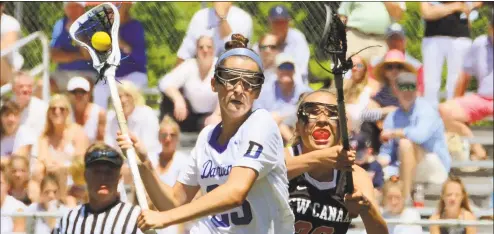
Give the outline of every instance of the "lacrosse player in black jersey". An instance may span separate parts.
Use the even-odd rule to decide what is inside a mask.
[[[352,219],[360,215],[363,221],[368,234],[388,234],[387,226],[380,213],[374,195],[374,189],[371,180],[366,171],[354,164],[355,156],[355,151],[345,151],[340,143],[336,93],[323,89],[308,94],[302,98],[297,112],[296,137],[291,146],[285,150],[285,158],[288,171],[290,199],[290,205],[295,216],[295,231],[299,234],[338,234],[347,232]],[[344,200],[344,205],[335,198],[336,184],[343,171],[353,170],[354,194],[347,194],[339,200]]]

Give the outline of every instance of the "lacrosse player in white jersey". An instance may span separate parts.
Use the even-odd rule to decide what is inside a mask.
[[[145,151],[137,139],[130,136],[142,162],[139,166],[146,189],[153,203],[161,212],[147,210],[142,212],[138,219],[138,226],[142,230],[163,228],[172,225],[197,220],[191,229],[191,234],[224,233],[249,234],[294,234],[294,217],[288,202],[288,186],[287,171],[284,159],[283,142],[276,123],[268,111],[261,109],[252,111],[252,103],[257,99],[264,80],[261,58],[247,47],[248,39],[239,34],[233,34],[231,40],[224,45],[227,51],[220,56],[216,65],[214,78],[211,82],[213,91],[218,93],[222,122],[217,125],[211,125],[204,128],[199,135],[189,163],[181,172],[177,181],[172,188],[162,183],[150,164]],[[118,142],[121,148],[128,148],[131,144],[126,136],[118,135]],[[192,201],[200,188],[202,196]]]

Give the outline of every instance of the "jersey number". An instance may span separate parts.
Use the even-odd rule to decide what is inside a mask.
[[[250,204],[247,200],[245,200],[242,205],[243,217],[239,217],[239,216],[238,212],[233,212],[219,215],[220,219],[218,219],[218,216],[212,216],[211,221],[218,227],[229,227],[230,225],[230,220],[233,225],[249,225],[252,220],[252,212]],[[212,185],[211,185],[206,188],[207,192],[209,192],[213,190],[220,185],[214,184]]]
[[[300,220],[295,223],[295,233],[298,234],[333,234],[334,232],[334,227],[320,226],[314,229],[312,229],[313,227],[312,223],[305,221]]]

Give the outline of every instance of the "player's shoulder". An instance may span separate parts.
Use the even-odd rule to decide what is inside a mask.
[[[219,124],[211,124],[206,126],[200,131],[196,141],[196,146],[205,143],[203,142],[208,142],[208,140],[213,132],[214,130]]]
[[[270,112],[265,109],[260,108],[255,110],[254,110],[244,123],[244,128],[248,128],[248,130],[256,129],[260,129],[267,130],[273,128],[277,128],[277,125]]]

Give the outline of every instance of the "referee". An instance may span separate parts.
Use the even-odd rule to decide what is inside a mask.
[[[141,211],[140,207],[127,203],[121,202],[119,198],[119,194],[117,190],[119,180],[121,176],[120,172],[123,161],[122,156],[115,150],[109,146],[101,142],[97,142],[89,147],[85,155],[85,171],[84,175],[86,179],[89,198],[89,203],[81,205],[69,211],[60,219],[52,234],[82,234],[86,233],[97,234],[119,234],[142,233],[137,227],[136,221]]]

